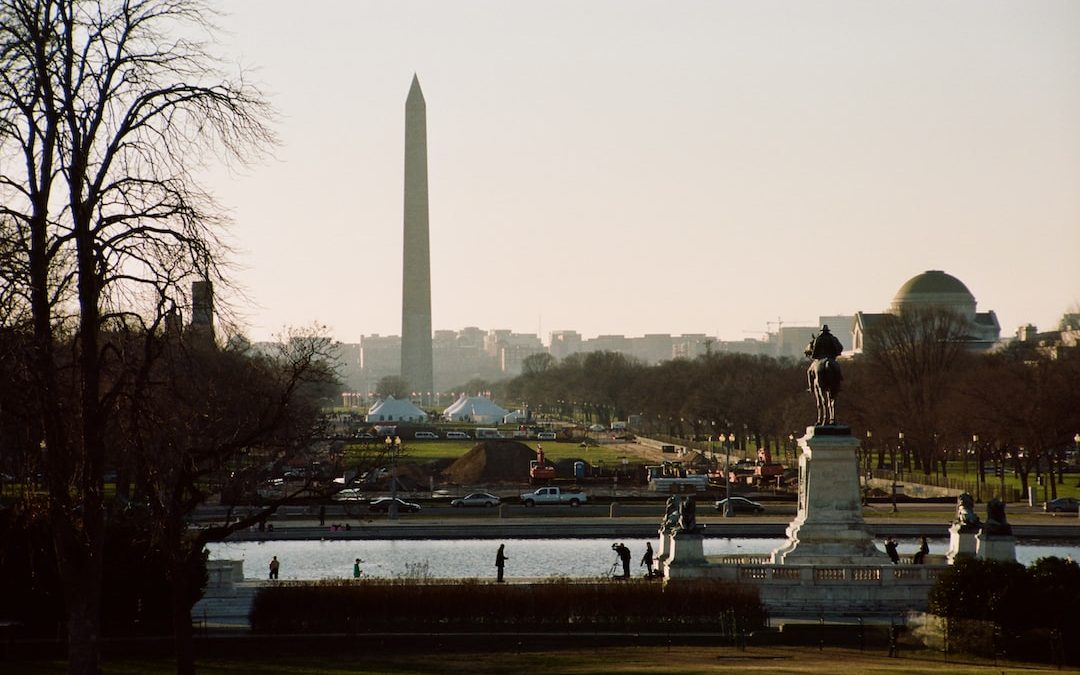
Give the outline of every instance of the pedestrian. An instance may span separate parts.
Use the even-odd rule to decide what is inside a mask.
[[[643,565],[646,566],[647,572],[647,577],[651,578],[653,575],[653,555],[654,553],[650,542],[647,542],[645,552],[639,566]]]
[[[900,559],[898,553],[897,547],[898,545],[896,541],[890,537],[887,537],[885,545],[885,550],[893,564],[898,564]]]
[[[319,509],[319,523],[320,527],[326,526],[325,525],[326,509],[325,505],[321,505]]]
[[[505,544],[500,544],[496,556],[495,565],[497,569],[497,582],[501,583],[504,582],[504,573],[505,561],[508,559],[504,552]]]
[[[920,547],[913,557],[913,564],[924,564],[926,555],[929,553],[929,548],[927,540],[925,536],[922,536],[920,542]]]
[[[269,564],[269,579],[274,580],[278,579],[279,577],[280,562],[278,560],[276,556],[273,556]]]
[[[353,573],[353,578],[360,578],[362,573],[359,565],[363,562],[360,558],[356,558],[354,562]]]
[[[631,553],[628,547],[626,547],[624,543],[619,543],[615,549],[622,564],[623,570],[623,578],[627,580],[630,576],[630,569]]]

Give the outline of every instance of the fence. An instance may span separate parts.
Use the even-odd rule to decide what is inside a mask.
[[[900,483],[917,483],[967,492],[976,496],[978,501],[985,502],[996,497],[1007,503],[1024,501],[1021,491],[1017,488],[1010,485],[1002,485],[998,480],[982,482],[932,475],[927,475],[916,472],[901,472],[895,473],[889,470],[876,469],[871,472],[871,478]]]

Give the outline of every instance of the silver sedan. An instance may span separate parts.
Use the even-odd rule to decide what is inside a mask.
[[[501,503],[501,499],[497,496],[484,492],[470,493],[464,497],[452,500],[451,506],[459,508],[464,507],[493,507],[497,506]]]

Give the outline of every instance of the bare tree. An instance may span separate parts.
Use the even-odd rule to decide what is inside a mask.
[[[316,442],[320,412],[335,380],[331,365],[335,358],[332,340],[316,332],[295,334],[279,342],[270,354],[217,348],[203,340],[181,340],[165,336],[162,357],[153,359],[122,404],[122,423],[115,442],[132,445],[129,460],[137,464],[137,504],[147,504],[154,527],[152,537],[169,565],[166,574],[171,586],[178,673],[194,673],[190,612],[200,589],[191,585],[191,569],[199,569],[206,543],[225,539],[232,532],[264,521],[279,505],[303,492],[320,492],[313,471],[305,481],[261,508],[248,508],[235,519],[227,515],[224,522],[196,529],[187,527],[195,510],[211,498],[228,493],[235,483],[263,484],[283,463],[299,461],[311,468],[330,455]]]
[[[98,642],[104,509],[103,471],[107,436],[119,394],[130,381],[106,334],[134,321],[153,334],[172,306],[185,306],[185,286],[192,277],[219,279],[225,249],[219,235],[220,211],[192,173],[214,154],[244,160],[273,141],[268,125],[270,111],[260,93],[242,80],[229,81],[208,49],[213,11],[198,0],[3,0],[0,4],[0,215],[6,237],[2,292],[26,306],[34,336],[32,368],[45,442],[45,464],[53,535],[68,612],[69,670],[73,673],[100,673]]]
[[[947,426],[945,416],[948,398],[956,392],[956,370],[967,354],[965,343],[969,329],[968,321],[960,315],[945,309],[931,307],[907,309],[898,314],[882,316],[879,322],[867,331],[865,357],[869,366],[866,373],[877,380],[878,386],[874,388],[882,397],[876,417],[885,419],[888,426],[903,431],[924,473],[932,473],[935,462],[942,458],[940,447],[942,440],[940,433]]]
[[[388,396],[392,396],[397,399],[409,399],[409,385],[405,379],[396,375],[388,375],[379,379],[376,385],[376,394],[380,397],[384,398]]]

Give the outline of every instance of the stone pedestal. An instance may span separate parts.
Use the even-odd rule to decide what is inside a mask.
[[[772,553],[772,563],[779,565],[807,564],[812,565],[830,565],[888,563],[886,555],[875,546],[871,532],[863,520],[856,451],[860,444],[845,427],[808,427],[806,435],[799,440],[802,451],[799,462],[798,513],[786,530],[787,542]]]
[[[947,561],[951,566],[959,558],[977,556],[977,537],[979,533],[979,527],[966,526],[955,521],[950,527],[950,545],[947,554]]]
[[[1015,537],[1010,535],[988,535],[981,531],[976,538],[977,557],[984,560],[994,560],[1016,562]]]
[[[671,535],[662,529],[658,531],[659,537],[659,543],[655,557],[658,566],[662,566],[671,554]]]
[[[707,565],[703,550],[703,536],[696,532],[676,532],[668,538],[670,542],[670,549],[664,565],[666,579],[695,578],[707,576]]]

